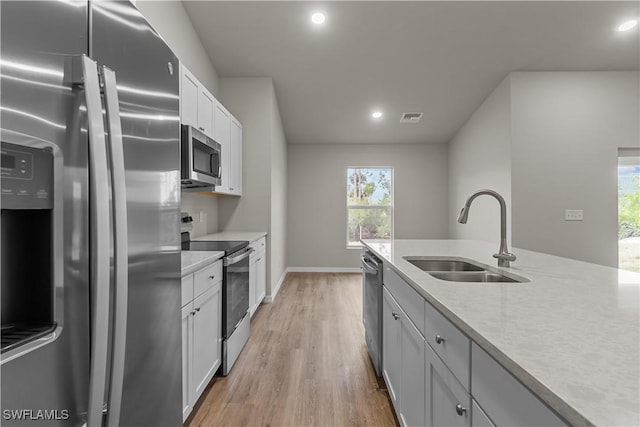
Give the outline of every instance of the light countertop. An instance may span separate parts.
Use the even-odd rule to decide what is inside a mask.
[[[459,328],[565,419],[573,425],[592,424],[602,426],[640,426],[640,274],[515,248],[511,251],[518,257],[509,268],[501,269],[531,280],[526,283],[473,283],[449,282],[436,279],[406,261],[403,256],[448,256],[468,258],[497,269],[497,261],[491,256],[498,250],[498,243],[458,240],[400,240],[384,241],[364,240],[365,244]]]
[[[203,268],[221,258],[224,256],[224,251],[181,251],[181,275],[185,276],[198,270]]]
[[[225,232],[220,232],[207,235],[199,237],[192,238],[193,241],[246,241],[253,242],[267,235],[267,232],[254,231],[236,232],[229,231]]]

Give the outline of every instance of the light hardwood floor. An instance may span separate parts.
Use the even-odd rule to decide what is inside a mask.
[[[227,378],[214,378],[186,423],[189,427],[204,426],[398,426],[387,392],[379,386],[366,350],[362,320],[362,301],[361,274],[317,273],[289,273],[274,303],[261,305],[251,322],[251,337]]]

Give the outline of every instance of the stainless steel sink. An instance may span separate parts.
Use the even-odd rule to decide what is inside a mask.
[[[520,283],[527,280],[521,280],[496,273],[487,271],[459,272],[453,272],[433,272],[429,273],[431,276],[441,280],[457,282],[476,282],[480,283],[493,282],[501,282]]]
[[[469,271],[484,271],[485,268],[465,261],[453,259],[440,258],[410,257],[404,257],[405,260],[424,271],[431,272],[446,272]]]
[[[414,256],[403,257],[406,261],[435,278],[446,281],[455,282],[490,283],[517,283],[530,282],[526,278],[518,276],[512,273],[493,268],[487,265],[475,262],[469,259],[454,257]]]

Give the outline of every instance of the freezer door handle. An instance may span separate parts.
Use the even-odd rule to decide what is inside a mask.
[[[107,158],[99,81],[97,64],[86,55],[73,58],[81,72],[81,79],[78,83],[83,85],[85,94],[89,136],[90,225],[91,257],[91,356],[89,401],[87,427],[98,427],[102,424],[108,357],[108,350],[110,282],[110,230],[108,210],[109,206],[109,195]]]
[[[111,360],[111,379],[109,388],[107,426],[116,427],[120,424],[120,413],[124,376],[128,294],[128,240],[127,217],[127,200],[122,133],[115,71],[103,66],[100,70],[104,86],[103,90],[106,114],[108,155],[110,160],[111,169],[112,213],[114,232],[114,299],[113,334]]]

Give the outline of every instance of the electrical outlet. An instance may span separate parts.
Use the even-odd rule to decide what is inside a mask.
[[[200,223],[204,223],[205,221],[205,213],[202,211],[200,211],[199,214],[199,221]]]
[[[566,211],[565,209],[565,221],[583,221],[583,210],[571,210],[567,209]]]

